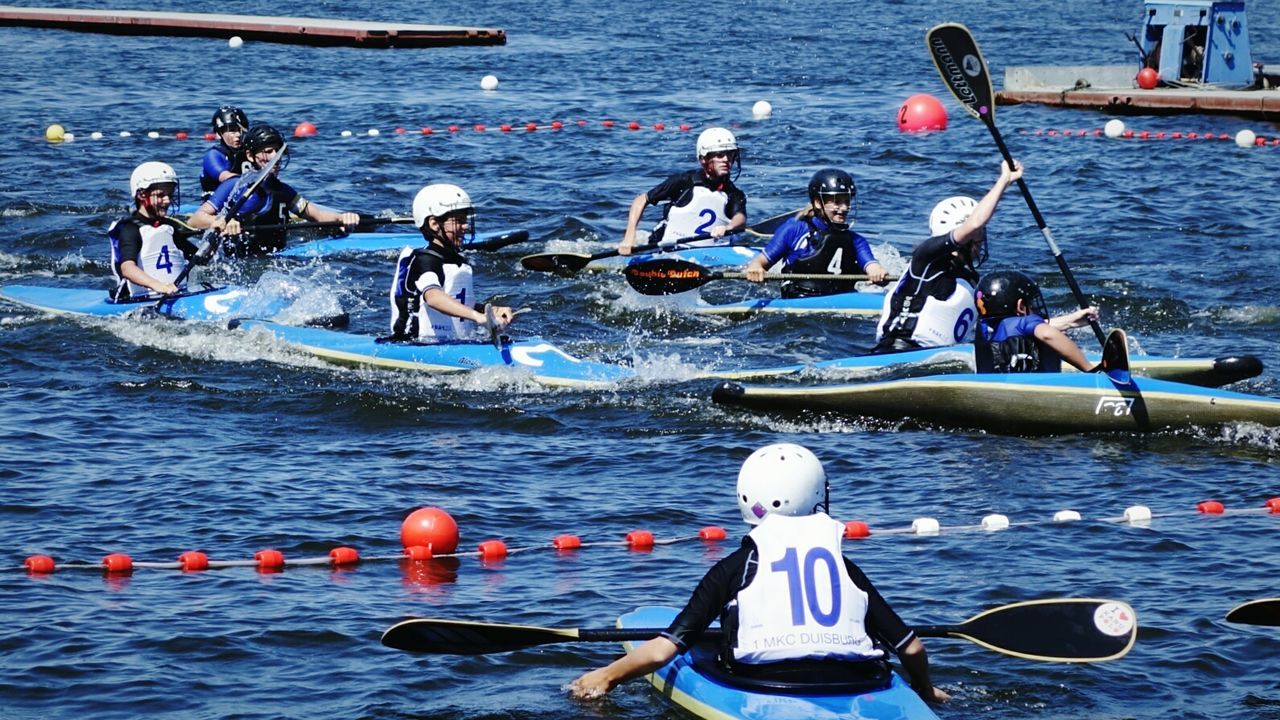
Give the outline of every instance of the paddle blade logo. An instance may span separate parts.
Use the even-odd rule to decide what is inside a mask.
[[[1132,632],[1136,622],[1135,614],[1131,608],[1122,603],[1108,602],[1098,606],[1094,613],[1094,623],[1098,630],[1109,636],[1120,637],[1128,635]]]

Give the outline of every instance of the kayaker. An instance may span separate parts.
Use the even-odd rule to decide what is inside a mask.
[[[964,343],[976,321],[974,290],[979,278],[977,269],[987,258],[986,226],[993,215],[1005,190],[1023,174],[1022,166],[1016,160],[1012,169],[1002,160],[999,178],[979,202],[967,196],[954,196],[939,202],[932,210],[929,220],[930,238],[913,248],[910,265],[891,292],[887,293],[878,327],[876,352],[889,352]]]
[[[828,515],[829,491],[823,466],[810,450],[795,444],[775,444],[758,449],[744,462],[737,479],[738,504],[745,522],[753,527],[739,548],[708,571],[679,615],[665,631],[609,665],[583,674],[570,685],[571,694],[579,698],[600,697],[622,682],[654,671],[691,647],[712,621],[719,618],[725,631],[720,657],[727,670],[759,679],[804,676],[848,679],[862,669],[889,678],[883,645],[897,654],[916,692],[929,702],[944,702],[950,695],[932,685],[925,646],[909,627],[905,625],[858,567],[842,555],[843,525]]]
[[[130,189],[134,202],[134,210],[130,215],[113,223],[108,231],[111,248],[111,266],[117,282],[111,298],[118,301],[147,296],[176,293],[180,289],[173,281],[180,276],[189,258],[194,258],[199,250],[187,237],[187,233],[175,233],[184,229],[180,223],[168,217],[168,210],[180,203],[180,184],[174,169],[166,163],[153,161],[140,164],[131,174]]]
[[[348,230],[360,222],[359,214],[351,212],[338,212],[313,203],[300,195],[293,187],[279,180],[278,174],[288,162],[287,154],[274,168],[272,173],[241,206],[238,218],[228,220],[218,216],[235,189],[238,177],[226,179],[187,221],[195,228],[213,228],[225,237],[223,252],[230,257],[264,254],[285,249],[286,231],[281,227],[268,230],[255,228],[262,226],[282,226],[287,222],[290,213],[318,222],[340,222]],[[283,136],[273,127],[261,123],[250,128],[244,134],[241,143],[246,159],[254,170],[263,169],[285,146]]]
[[[1087,372],[1092,368],[1077,343],[1065,334],[1063,330],[1086,326],[1098,317],[1098,307],[1089,307],[1050,319],[1039,287],[1028,275],[1017,271],[996,271],[983,276],[977,287],[975,299],[979,314],[978,331],[975,335],[975,360],[979,373],[1040,372],[1059,372],[1064,359],[1079,370]]]
[[[403,249],[398,259],[390,294],[392,340],[424,340],[437,341],[476,337],[478,327],[489,327],[491,315],[495,332],[504,329],[513,318],[512,308],[503,306],[489,306],[487,314],[485,303],[475,303],[472,267],[460,252],[465,239],[473,229],[474,207],[468,194],[460,187],[450,184],[431,184],[422,188],[414,198],[412,209],[414,222],[427,242],[425,247]]]
[[[239,175],[244,159],[240,151],[242,134],[250,126],[247,117],[243,110],[234,106],[221,106],[215,111],[211,123],[212,129],[219,142],[207,150],[203,156],[201,181],[202,199],[208,199],[222,182]]]
[[[888,273],[876,259],[866,238],[851,230],[852,204],[856,196],[856,186],[850,174],[838,168],[826,168],[815,172],[808,185],[810,207],[785,223],[775,232],[763,250],[745,268],[745,278],[754,282],[763,282],[767,271],[779,261],[784,261],[783,273],[822,274],[847,274],[866,273],[872,283],[883,283]],[[811,281],[793,280],[782,283],[780,292],[783,298],[809,297],[856,291],[856,281]]]
[[[718,238],[740,231],[746,224],[746,196],[733,182],[741,168],[740,149],[734,135],[725,128],[713,127],[705,130],[698,136],[695,148],[700,168],[672,175],[648,192],[637,195],[631,205],[626,229],[617,251],[622,255],[631,255],[637,229],[646,206],[667,202],[663,219],[650,234],[649,242],[654,243],[664,240],[671,242],[699,236]]]

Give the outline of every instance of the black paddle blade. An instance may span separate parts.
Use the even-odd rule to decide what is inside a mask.
[[[1095,662],[1116,659],[1128,653],[1137,638],[1137,613],[1127,604],[1116,600],[1072,598],[1030,601],[1008,605],[983,612],[959,625],[916,629],[923,636],[953,635],[966,638],[979,645],[1001,653],[1033,660],[1067,662]]]
[[[529,271],[548,272],[567,277],[574,275],[584,267],[592,260],[592,256],[583,254],[571,253],[543,253],[521,257],[521,266]]]
[[[1127,338],[1126,332],[1121,329],[1113,329],[1107,336],[1103,346],[1101,360],[1099,368],[1117,382],[1127,383],[1131,380]]]
[[[527,626],[430,619],[413,619],[398,623],[384,632],[381,643],[392,648],[413,652],[444,654],[475,655],[506,652],[551,643],[575,640],[578,632],[573,629],[558,629]]]
[[[629,285],[638,292],[645,295],[669,295],[688,291],[700,287],[718,276],[703,266],[692,262],[675,258],[660,258],[655,260],[631,264],[624,269],[624,274]]]
[[[1233,623],[1280,627],[1280,598],[1272,598],[1250,601],[1245,603],[1231,610],[1226,616],[1226,620]]]
[[[528,231],[519,230],[511,232],[485,239],[485,240],[465,245],[464,249],[468,250],[487,251],[495,251],[519,243],[527,242],[530,238]]]
[[[948,23],[932,27],[926,34],[926,44],[936,67],[949,89],[970,114],[989,123],[994,123],[994,95],[988,69],[981,53],[968,28],[960,24]]]

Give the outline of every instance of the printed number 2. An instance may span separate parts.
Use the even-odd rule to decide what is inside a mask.
[[[704,234],[716,222],[717,216],[714,210],[707,208],[699,211],[699,217],[707,218],[705,222],[695,228],[693,233],[696,235]]]
[[[954,338],[956,343],[963,343],[967,336],[973,321],[975,314],[973,308],[966,308],[960,315],[957,320],[954,329]]]
[[[155,267],[157,270],[170,271],[173,266],[168,245],[163,245],[157,256]]]
[[[814,547],[807,552],[801,569],[796,548],[788,548],[782,559],[772,563],[769,568],[776,572],[781,571],[787,574],[793,626],[805,625],[805,608],[821,626],[830,627],[835,625],[840,615],[842,601],[837,561],[825,547]],[[815,568],[819,561],[827,566],[827,575],[831,588],[832,607],[829,612],[822,612],[817,595]]]

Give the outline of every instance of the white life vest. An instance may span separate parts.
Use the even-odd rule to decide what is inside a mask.
[[[736,661],[756,664],[795,659],[868,659],[882,656],[864,630],[868,595],[854,584],[846,570],[841,550],[844,525],[822,513],[799,517],[771,515],[749,533],[758,551],[758,566],[752,581],[737,594],[738,626],[733,653]]]
[[[723,191],[714,191],[701,184],[695,184],[691,190],[689,204],[682,206],[670,205],[663,226],[662,241],[672,242],[708,233],[711,228],[720,225],[726,225],[730,219],[725,217],[728,201],[728,194]]]
[[[448,315],[431,308],[424,297],[418,307],[418,338],[425,340],[473,339],[479,335],[479,326],[473,321]],[[469,264],[442,263],[444,282],[438,286],[435,273],[424,273],[417,278],[415,290],[420,296],[430,288],[437,287],[460,303],[469,307],[474,306],[473,271]],[[402,252],[401,258],[414,251],[406,246]]]
[[[948,346],[967,342],[977,318],[974,286],[966,279],[956,279],[955,289],[946,300],[939,300],[931,295],[927,297],[916,317],[916,323],[910,339],[922,347],[937,347]],[[881,318],[877,327],[877,340],[884,337],[892,310],[893,298],[903,283],[909,280],[909,273],[904,273],[892,290],[885,294]],[[902,320],[909,318],[911,309],[905,303],[900,314]]]
[[[137,266],[150,277],[163,282],[174,282],[187,266],[185,256],[174,241],[174,227],[166,223],[161,223],[157,226],[149,223],[136,223],[141,239],[141,246],[136,262]],[[150,288],[142,286],[117,275],[118,283],[128,285],[129,297],[135,298],[147,296],[153,292]],[[112,268],[116,268],[120,260],[113,257]]]

